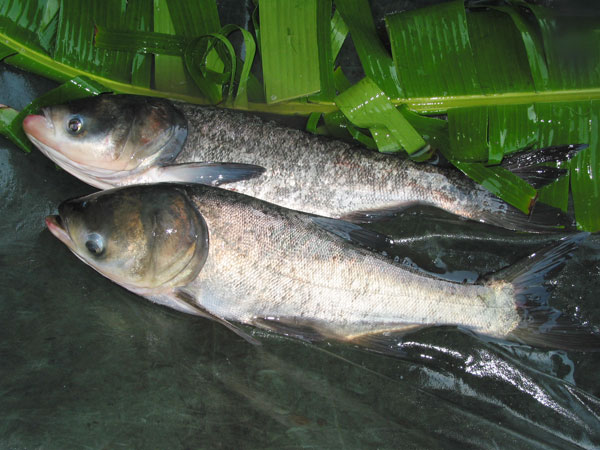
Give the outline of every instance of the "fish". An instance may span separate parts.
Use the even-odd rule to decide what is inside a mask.
[[[413,205],[430,205],[462,217],[513,230],[540,232],[573,227],[573,219],[556,208],[537,202],[528,216],[506,203],[455,169],[419,163],[394,155],[372,151],[357,145],[285,127],[249,114],[215,107],[200,106],[141,96],[103,95],[45,108],[42,115],[28,115],[23,122],[24,131],[36,147],[62,168],[87,183],[100,189],[136,184],[167,182],[199,183],[219,186],[294,210],[361,223],[386,219]],[[505,159],[503,166],[538,186],[549,183],[566,172],[561,168],[540,166],[542,162],[567,160],[586,145],[572,145],[550,148]]]
[[[255,344],[256,339],[241,329],[241,324],[309,341],[334,340],[374,348],[385,347],[391,336],[398,337],[425,327],[451,324],[489,338],[515,341],[544,347],[595,350],[600,349],[600,337],[547,305],[549,287],[544,285],[547,276],[559,268],[574,249],[589,233],[574,234],[506,269],[472,284],[452,282],[398,263],[373,249],[390,238],[356,223],[291,210],[242,194],[211,186],[161,183],[114,188],[63,202],[58,208],[58,214],[46,217],[47,228],[80,259],[104,276],[128,290],[153,302],[187,313],[215,320]]]

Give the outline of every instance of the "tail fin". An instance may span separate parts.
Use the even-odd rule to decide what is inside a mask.
[[[511,282],[515,289],[517,309],[521,317],[521,323],[510,333],[509,338],[529,345],[579,351],[600,351],[600,334],[596,334],[589,328],[548,305],[548,299],[551,288],[543,283],[555,272],[562,269],[570,254],[590,233],[578,233],[559,240],[558,244],[544,249],[531,255],[524,260],[496,274],[493,279],[501,278]]]
[[[561,162],[569,160],[581,150],[587,148],[588,144],[577,144],[575,145],[555,146],[536,150],[532,152],[527,151],[513,154],[504,158],[501,164],[502,167],[512,172],[537,189],[549,184],[564,175],[568,171],[556,167],[542,166],[539,164],[550,162]]]

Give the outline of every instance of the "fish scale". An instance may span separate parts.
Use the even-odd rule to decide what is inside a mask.
[[[457,284],[427,276],[393,263],[387,258],[364,249],[353,246],[323,230],[307,216],[261,203],[249,198],[240,199],[227,191],[198,192],[193,190],[190,197],[206,221],[210,232],[209,256],[200,274],[186,289],[197,294],[198,303],[216,316],[253,325],[255,318],[271,317],[281,319],[295,318],[296,322],[314,325],[324,334],[344,339],[367,333],[378,333],[416,324],[459,324],[490,336],[504,337],[520,322],[509,283],[497,283],[491,286]]]
[[[288,208],[331,217],[340,217],[358,211],[377,209],[395,209],[404,204],[421,203],[435,206],[464,217],[478,219],[483,208],[493,215],[500,215],[507,210],[507,205],[489,192],[455,171],[424,164],[417,164],[397,156],[370,151],[358,146],[292,129],[248,115],[228,110],[184,104],[177,104],[188,121],[188,137],[183,149],[176,159],[176,163],[203,161],[236,162],[263,166],[267,170],[259,178],[226,184],[226,188],[262,199]]]

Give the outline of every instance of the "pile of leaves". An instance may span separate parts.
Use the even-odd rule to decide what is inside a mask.
[[[381,41],[368,0],[258,0],[248,25],[222,25],[215,0],[110,0],[92,3],[85,9],[77,0],[4,0],[0,5],[0,60],[68,84],[40,99],[19,115],[11,109],[0,110],[0,130],[24,148],[29,148],[20,126],[23,115],[40,105],[106,91],[164,97],[243,110],[308,115],[307,130],[360,141],[364,145],[386,152],[402,151],[415,160],[427,160],[436,149],[458,168],[527,214],[534,198],[566,210],[571,202],[579,229],[600,231],[600,151],[599,134],[600,96],[600,16],[567,16],[527,1],[450,1],[419,9],[395,13],[385,16],[386,42]],[[581,143],[590,145],[564,166],[569,174],[539,191],[499,166],[504,155],[518,150]],[[363,79],[349,81],[339,60],[340,48],[350,39],[364,71]]]

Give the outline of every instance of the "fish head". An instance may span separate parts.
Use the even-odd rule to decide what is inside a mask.
[[[29,115],[24,119],[23,128],[30,140],[44,153],[58,164],[85,173],[111,173],[121,171],[130,171],[172,161],[181,150],[187,136],[187,123],[182,113],[168,100],[130,95],[103,95],[77,100],[64,104],[43,108],[43,115]]]
[[[205,262],[208,254],[209,242],[208,228],[204,219],[191,202],[184,190],[174,186],[150,185],[107,190],[84,197],[65,201],[59,207],[59,215],[46,217],[46,223],[50,231],[70,249],[80,259],[111,280],[140,295],[160,292],[185,285],[197,277]]]

